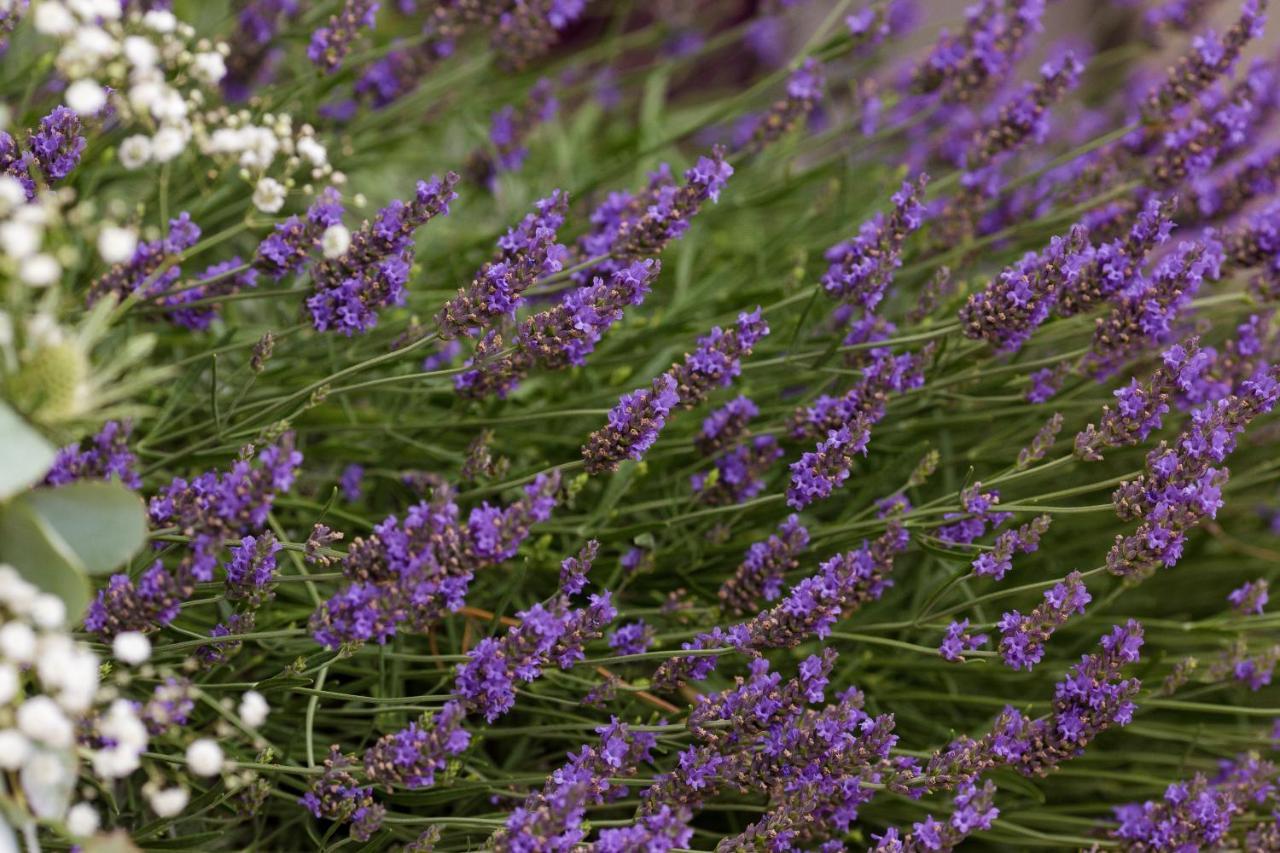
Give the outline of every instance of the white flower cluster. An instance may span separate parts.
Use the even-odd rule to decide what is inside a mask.
[[[43,288],[53,284],[61,278],[63,267],[56,254],[45,247],[46,232],[61,221],[61,208],[64,195],[69,195],[69,191],[53,191],[41,193],[34,201],[28,202],[24,188],[18,180],[8,175],[0,175],[0,259],[19,280],[32,287]]]
[[[0,565],[0,770],[16,773],[32,816],[42,821],[61,822],[72,837],[90,836],[98,827],[98,812],[88,801],[72,805],[79,768],[76,749],[78,724],[89,718],[99,697],[99,659],[87,646],[72,639],[65,629],[66,612],[61,600],[34,587],[8,566]],[[112,706],[107,719],[121,718],[108,736],[124,739],[112,751],[132,751],[133,768],[146,744],[146,730],[129,703],[119,699],[120,709]],[[96,769],[99,750],[91,756]],[[115,773],[102,778],[117,778],[124,773]]]
[[[56,59],[57,68],[70,82],[65,96],[69,107],[81,114],[97,114],[108,104],[107,86],[113,91],[110,101],[126,124],[142,131],[124,138],[117,153],[122,166],[130,170],[174,160],[193,144],[205,156],[238,165],[241,177],[255,187],[251,198],[258,209],[271,214],[281,210],[295,173],[305,169],[305,180],[342,182],[345,177],[331,168],[325,146],[318,141],[310,125],[295,129],[290,115],[275,112],[256,117],[249,111],[210,105],[217,100],[216,88],[226,74],[227,46],[196,39],[194,29],[164,9],[124,15],[119,0],[39,0],[34,13],[36,29],[61,43]]]
[[[0,771],[16,773],[33,819],[60,827],[71,839],[92,836],[101,824],[98,811],[91,798],[72,804],[82,767],[78,755],[86,755],[92,776],[101,784],[124,778],[140,768],[142,753],[148,748],[149,734],[138,704],[121,696],[118,686],[100,683],[100,661],[90,648],[67,634],[65,606],[57,597],[40,591],[8,565],[0,565]],[[218,777],[228,766],[219,743],[210,738],[197,738],[188,745],[185,755],[186,768],[196,777]],[[142,787],[152,809],[160,818],[180,815],[190,796],[183,786],[163,787],[153,778]],[[151,658],[151,642],[139,632],[119,634],[112,643],[112,658],[123,665],[141,666]],[[243,726],[254,731],[264,723],[271,709],[262,695],[251,689],[242,695],[238,710]],[[77,749],[84,732],[91,731],[101,746],[93,749]]]

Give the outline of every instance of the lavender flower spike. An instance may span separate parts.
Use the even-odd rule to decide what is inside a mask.
[[[670,374],[664,373],[653,380],[651,387],[625,394],[610,413],[607,425],[591,434],[582,450],[588,473],[599,473],[616,470],[623,459],[639,460],[656,441],[659,433],[672,411],[680,402],[677,382]]]
[[[879,305],[892,278],[893,270],[901,265],[901,254],[905,238],[922,226],[926,211],[921,199],[928,180],[927,175],[921,175],[915,183],[906,182],[892,197],[894,207],[887,218],[879,213],[861,226],[858,236],[829,248],[824,256],[830,265],[821,282],[826,293],[833,298],[849,300],[872,312]]]
[[[60,106],[40,120],[39,130],[29,134],[29,146],[46,180],[51,183],[63,180],[75,169],[86,146],[79,117],[67,107]]]
[[[306,53],[312,62],[330,75],[339,69],[360,29],[373,27],[379,6],[378,0],[344,0],[341,10],[330,18],[327,26],[314,30]]]

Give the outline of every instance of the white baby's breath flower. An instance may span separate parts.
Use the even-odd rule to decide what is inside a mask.
[[[30,223],[19,221],[10,221],[0,225],[0,251],[14,259],[21,259],[26,258],[38,252],[42,241],[42,237],[40,229]]]
[[[66,35],[73,31],[77,23],[75,18],[65,6],[53,0],[47,0],[38,4],[34,10],[33,19],[36,30],[43,34],[53,36]]]
[[[139,632],[129,631],[117,635],[113,641],[112,650],[115,657],[127,664],[136,666],[149,659],[151,652],[151,645],[146,636]]]
[[[140,755],[147,747],[148,733],[132,704],[125,699],[116,699],[99,724],[99,730],[110,745],[94,752],[91,757],[95,774],[102,778],[112,779],[126,777],[140,766]]]
[[[270,706],[261,694],[251,690],[243,694],[238,710],[239,715],[246,726],[255,729],[259,728],[265,721],[270,711]]]
[[[37,626],[48,630],[56,629],[62,626],[66,618],[66,607],[63,601],[55,595],[43,593],[36,597],[30,610],[31,621]]]
[[[327,227],[322,235],[321,243],[324,256],[330,259],[338,258],[347,252],[351,242],[351,236],[349,230],[339,223]]]
[[[149,804],[156,815],[163,818],[174,817],[180,814],[187,805],[189,795],[186,789],[174,787],[160,790],[153,790],[148,793]]]
[[[167,162],[177,157],[186,148],[186,136],[181,130],[175,127],[164,127],[156,133],[152,140],[152,156],[158,162]]]
[[[264,177],[258,181],[251,200],[260,211],[267,213],[275,213],[282,209],[287,195],[287,190],[280,182],[270,177]]]
[[[19,687],[19,674],[17,669],[13,664],[6,662],[0,662],[0,705],[6,705],[17,696]]]
[[[173,13],[167,10],[150,10],[143,15],[142,22],[144,26],[158,33],[172,33],[177,25],[177,20]]]
[[[21,183],[15,178],[9,175],[0,175],[0,215],[6,214],[18,206],[26,203],[26,193]]]
[[[0,734],[0,769],[12,771],[22,766],[31,753],[32,747],[30,741],[21,733],[14,729],[1,729]]]
[[[223,768],[224,760],[222,749],[213,739],[201,738],[191,743],[186,750],[186,760],[191,772],[198,776],[205,777],[211,777],[219,774]]]
[[[23,259],[19,267],[19,278],[27,284],[33,287],[46,287],[57,281],[61,274],[61,268],[54,257],[48,254],[40,253]]]
[[[122,50],[124,56],[135,69],[150,69],[158,63],[160,58],[159,50],[151,40],[142,36],[127,36],[123,41]]]
[[[65,99],[68,107],[79,115],[93,115],[100,111],[106,104],[106,92],[97,82],[87,78],[83,78],[72,83],[65,92]]]
[[[4,603],[14,613],[20,615],[27,614],[39,594],[38,589],[19,575],[12,566],[0,564],[0,603]]]
[[[211,86],[219,84],[226,74],[227,70],[223,57],[218,52],[202,52],[194,55],[191,65],[191,71],[194,76]]]
[[[131,229],[112,225],[105,225],[99,233],[97,244],[98,251],[103,260],[112,264],[123,262],[129,260],[135,252],[138,240],[136,232]]]
[[[27,664],[32,662],[36,651],[36,637],[34,631],[27,624],[20,622],[10,622],[0,627],[0,656],[16,664]]]
[[[133,135],[123,140],[118,151],[118,156],[121,163],[126,169],[137,169],[144,165],[151,159],[153,146],[150,138],[144,135]]]
[[[85,838],[92,835],[99,827],[99,816],[96,810],[87,802],[80,802],[70,808],[67,814],[66,821],[67,830],[72,837],[79,838]]]
[[[37,695],[27,699],[17,710],[16,719],[18,729],[29,739],[59,749],[68,749],[74,745],[75,739],[74,726],[55,702],[46,695]]]
[[[298,154],[307,160],[314,166],[324,166],[327,161],[327,152],[324,146],[311,136],[303,136],[296,142],[296,149]]]

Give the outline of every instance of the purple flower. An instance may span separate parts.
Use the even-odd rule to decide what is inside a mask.
[[[954,35],[944,30],[927,58],[913,70],[913,90],[922,93],[939,93],[944,101],[968,101],[1001,83],[1010,73],[1016,61],[1023,54],[1028,35],[1040,31],[1044,0],[983,0],[967,8],[964,31]]]
[[[1239,18],[1221,38],[1211,30],[1193,39],[1191,53],[1182,56],[1170,68],[1164,82],[1151,90],[1142,107],[1144,117],[1148,122],[1157,123],[1166,118],[1174,108],[1194,99],[1232,69],[1246,44],[1263,33],[1265,0],[1245,0]]]
[[[327,186],[310,206],[305,217],[291,216],[276,225],[272,233],[262,240],[255,253],[253,264],[256,269],[277,280],[291,274],[297,275],[306,264],[311,251],[318,245],[326,229],[341,223],[343,214],[341,199],[336,189]]]
[[[168,235],[163,239],[139,243],[131,259],[117,264],[109,271],[93,281],[90,286],[87,298],[90,305],[107,294],[113,294],[122,299],[142,287],[146,296],[158,295],[170,289],[182,272],[175,262],[181,254],[194,246],[199,239],[202,230],[191,221],[188,213],[184,212],[170,221]]]
[[[787,504],[793,508],[802,509],[816,500],[824,499],[847,480],[850,475],[855,453],[865,455],[870,436],[870,428],[863,416],[859,416],[851,426],[844,426],[829,433],[826,440],[819,443],[814,451],[806,452],[801,459],[790,466],[791,481],[787,491]]]
[[[276,555],[283,547],[270,532],[256,536],[244,536],[239,545],[232,547],[232,558],[226,565],[226,585],[227,597],[231,600],[246,599],[258,604],[269,594],[267,588],[273,579],[276,568]]]
[[[350,834],[355,841],[367,842],[381,826],[386,809],[373,801],[373,787],[361,787],[349,769],[357,765],[353,760],[343,755],[336,745],[331,747],[329,757],[324,761],[325,772],[315,780],[299,801],[315,818],[351,823]]]
[[[739,614],[753,611],[761,598],[770,602],[780,595],[785,574],[800,567],[797,557],[809,544],[809,532],[800,524],[798,515],[792,514],[765,540],[752,544],[732,577],[726,580],[719,589],[718,596],[724,606]]]
[[[773,436],[765,435],[752,438],[715,458],[713,471],[709,474],[702,472],[695,473],[690,479],[691,487],[701,502],[711,506],[725,506],[743,502],[757,496],[766,486],[764,478],[775,462],[785,454]]]
[[[58,106],[51,113],[40,120],[39,129],[29,134],[28,145],[46,180],[51,183],[63,180],[75,169],[86,146],[79,117],[67,107]]]
[[[759,414],[759,409],[748,397],[740,396],[715,410],[704,420],[701,431],[695,439],[695,445],[700,453],[708,456],[733,445],[748,432],[747,426],[750,421]]]
[[[468,160],[467,171],[472,180],[492,191],[496,190],[498,174],[519,171],[528,154],[527,139],[537,127],[552,120],[559,108],[551,80],[543,78],[537,81],[519,107],[506,105],[492,115],[489,136],[490,148],[477,149]]]
[[[319,28],[313,32],[307,50],[307,55],[311,62],[330,74],[336,72],[340,67],[360,29],[373,27],[379,6],[378,0],[346,0],[338,13],[331,16],[327,26]]]
[[[823,67],[811,57],[790,74],[786,88],[786,97],[775,102],[765,114],[753,119],[750,128],[744,128],[741,144],[735,146],[735,151],[759,152],[798,126],[805,118],[811,114],[821,99],[824,82]]]
[[[969,619],[965,619],[957,621],[953,621],[948,627],[943,641],[939,647],[939,652],[944,659],[955,662],[964,660],[963,653],[970,651],[975,651],[987,643],[990,638],[985,634],[972,634],[968,633]]]
[[[414,722],[401,730],[382,737],[366,750],[363,759],[364,770],[369,779],[386,786],[401,785],[410,789],[429,787],[434,783],[436,773],[445,768],[449,757],[460,754],[470,743],[470,734],[461,726],[466,713],[462,704],[456,700],[450,700],[435,713],[427,728]]]
[[[364,467],[358,464],[353,463],[344,467],[339,480],[339,487],[348,502],[355,502],[362,496],[363,490]]]
[[[142,480],[136,470],[137,456],[128,448],[128,440],[133,427],[129,421],[108,421],[97,433],[87,440],[90,444],[84,448],[85,441],[63,447],[58,453],[51,468],[44,478],[45,485],[56,486],[84,480],[108,480],[117,479],[127,487],[138,491],[142,486]]]
[[[1269,585],[1267,579],[1259,579],[1255,581],[1247,582],[1229,594],[1228,600],[1234,610],[1241,615],[1261,615],[1269,599],[1268,591]]]
[[[1018,553],[1031,553],[1037,550],[1040,538],[1049,527],[1052,519],[1048,514],[1040,516],[1016,529],[1007,530],[999,535],[990,551],[984,551],[972,562],[972,569],[977,575],[990,577],[997,581],[1001,580],[1012,567],[1012,557]]]
[[[499,250],[494,259],[482,267],[468,288],[460,290],[436,315],[436,324],[442,338],[449,339],[464,336],[473,337],[502,318],[513,318],[523,301],[522,294],[540,278],[561,271],[568,254],[567,247],[555,242],[557,230],[563,225],[568,203],[567,194],[558,190],[535,203],[535,212],[528,215],[499,240]]]
[[[856,238],[832,246],[825,254],[829,267],[821,282],[826,293],[833,298],[852,301],[871,313],[879,305],[892,279],[893,270],[901,265],[901,254],[905,238],[922,226],[926,211],[921,199],[929,178],[922,174],[914,184],[906,181],[892,197],[893,209],[886,218],[880,213],[862,225]]]
[[[1002,636],[999,650],[1006,664],[1016,670],[1033,668],[1043,657],[1044,645],[1056,630],[1064,625],[1073,614],[1082,614],[1091,598],[1079,572],[1071,572],[1064,581],[1057,584],[1044,594],[1044,602],[1026,616],[1017,611],[1007,611],[998,623]]]
[[[648,650],[653,641],[653,629],[642,620],[638,620],[620,626],[610,634],[608,641],[609,647],[620,655],[631,655],[640,654]]]
[[[655,442],[668,417],[680,401],[676,379],[666,372],[654,379],[651,387],[637,390],[624,395],[610,412],[606,426],[592,433],[583,449],[588,473],[599,473],[616,470],[623,459],[639,460]]]
[[[443,180],[418,181],[415,198],[409,204],[395,200],[380,210],[373,222],[366,222],[352,237],[349,249],[339,258],[321,260],[312,267],[313,293],[305,301],[317,331],[338,330],[347,336],[366,332],[376,325],[379,307],[403,304],[406,284],[413,257],[413,235],[418,228],[437,216],[448,214],[448,204],[458,196],[452,189],[458,177],[449,172]]]
[[[206,330],[218,315],[219,305],[207,304],[184,307],[195,301],[205,301],[255,287],[257,283],[258,271],[243,264],[239,256],[233,256],[225,261],[209,266],[199,275],[197,284],[163,295],[160,303],[174,309],[165,315],[171,322],[186,328],[199,331]]]
[[[1027,84],[1002,106],[994,121],[976,131],[964,156],[964,166],[969,173],[976,173],[991,167],[999,159],[1029,142],[1042,143],[1048,131],[1047,113],[1051,106],[1077,85],[1083,66],[1069,50],[1059,59],[1044,63],[1040,69],[1040,78],[1035,84]]]

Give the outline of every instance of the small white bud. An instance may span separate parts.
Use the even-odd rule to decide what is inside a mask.
[[[47,630],[57,629],[64,624],[66,617],[66,607],[63,601],[55,595],[43,593],[38,595],[33,603],[29,614],[34,624]]]
[[[29,257],[23,260],[19,267],[18,276],[27,284],[33,287],[46,287],[57,281],[61,274],[61,267],[51,255],[41,253]]]
[[[18,664],[27,664],[32,662],[36,649],[36,637],[34,632],[27,624],[20,622],[10,622],[0,627],[0,655],[12,662]]]
[[[144,135],[134,135],[122,140],[118,153],[121,164],[127,169],[131,170],[136,169],[144,165],[151,159],[153,146],[150,138]]]
[[[128,631],[117,635],[113,641],[112,650],[115,657],[127,664],[135,666],[145,662],[151,655],[151,645],[147,637],[137,631]]]
[[[65,97],[68,107],[79,115],[93,115],[100,111],[106,104],[106,92],[99,84],[92,80],[85,78],[73,82],[66,90]]]
[[[250,728],[257,729],[264,723],[270,711],[269,705],[265,699],[260,693],[250,690],[243,694],[238,710],[241,720]]]
[[[98,236],[97,245],[98,251],[105,262],[113,264],[127,261],[132,257],[136,249],[138,241],[137,234],[131,229],[112,225],[108,225],[103,227]]]
[[[26,761],[31,752],[32,748],[30,741],[21,733],[13,729],[2,729],[0,733],[0,769],[12,771],[21,767]]]
[[[330,259],[338,258],[347,252],[351,242],[351,234],[346,227],[339,223],[329,226],[323,233],[321,243],[324,256]]]
[[[66,818],[66,826],[70,835],[75,838],[85,838],[91,836],[99,827],[99,816],[96,810],[87,802],[81,802],[71,807]]]
[[[37,5],[34,11],[34,25],[37,31],[45,35],[56,36],[69,34],[76,27],[76,21],[68,9],[60,3],[51,0]]]
[[[74,745],[75,739],[74,727],[57,704],[47,696],[37,695],[26,700],[18,709],[16,716],[18,729],[30,739],[58,749],[69,749]]]
[[[287,194],[286,188],[278,181],[270,177],[264,177],[258,181],[252,199],[255,206],[261,211],[267,213],[276,213],[283,207]]]
[[[149,802],[152,809],[158,816],[163,818],[174,817],[181,813],[188,803],[189,795],[186,789],[176,787],[150,792],[149,797]]]
[[[189,768],[195,775],[203,777],[211,777],[220,773],[224,763],[224,757],[220,746],[213,739],[203,738],[190,743],[186,751],[186,758]]]

